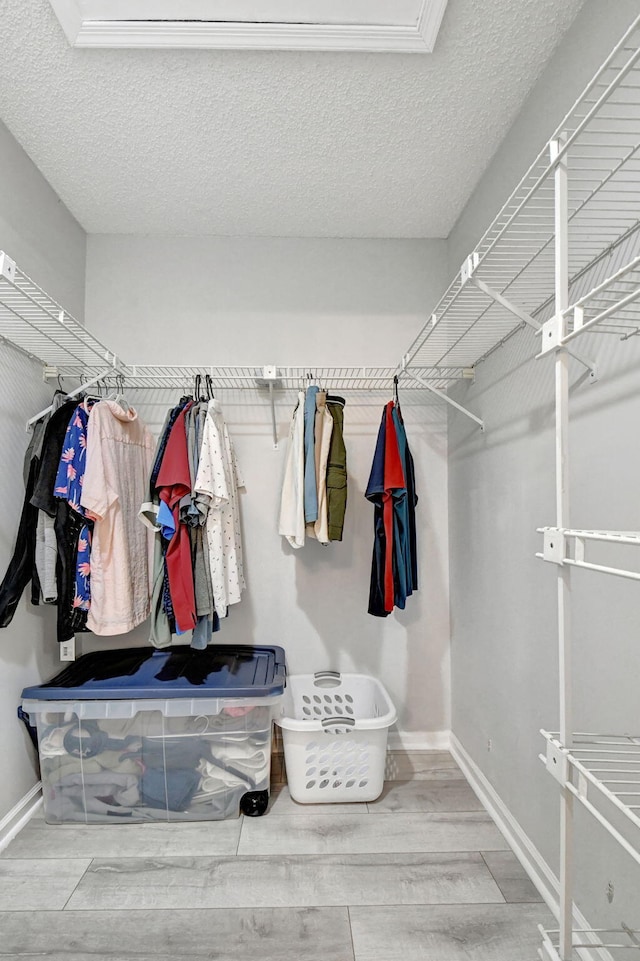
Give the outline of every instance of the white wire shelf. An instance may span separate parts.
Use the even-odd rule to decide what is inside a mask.
[[[171,365],[138,365],[122,364],[119,371],[124,378],[127,389],[142,388],[192,389],[194,378],[198,375],[211,377],[215,388],[232,390],[269,388],[270,384],[274,390],[294,390],[303,389],[310,383],[332,390],[350,390],[363,391],[378,390],[391,391],[396,371],[395,367],[316,367],[310,366],[278,367],[265,377],[265,368],[254,366]],[[473,371],[462,368],[441,368],[421,368],[418,372],[423,379],[437,389],[443,389],[452,382],[473,377]],[[98,368],[88,368],[72,364],[58,366],[57,372],[60,376],[88,380],[100,373]],[[402,390],[420,388],[418,383],[407,382],[402,385]]]
[[[640,254],[629,262],[580,297],[557,318],[552,316],[542,327],[542,353],[564,346],[586,332],[616,334],[623,341],[640,333]]]
[[[589,541],[627,546],[640,546],[640,531],[580,530],[552,527],[544,527],[536,529],[543,534],[544,542],[543,551],[536,554],[536,557],[562,566],[566,565],[640,581],[640,571],[626,568],[595,563],[586,560],[586,545]]]
[[[578,929],[573,931],[573,956],[571,961],[591,961],[597,950],[603,961],[640,961],[640,932],[623,925],[617,929]],[[542,961],[563,961],[559,945],[559,931],[538,926],[542,939],[542,947],[538,952]]]
[[[17,267],[8,255],[0,250],[0,338],[30,357],[46,366],[74,363],[81,367],[118,368],[118,357],[50,297],[33,281]]]
[[[547,769],[563,786],[567,788],[636,862],[640,865],[640,735],[575,733],[570,746],[563,745],[558,732],[540,731],[547,743],[546,754],[540,756]],[[632,840],[623,834],[618,825],[631,829]],[[618,818],[615,824],[611,814]]]
[[[606,251],[639,226],[640,214],[637,203],[637,184],[640,177],[640,17],[618,45],[549,141],[559,146],[553,155],[548,147],[540,153],[476,247],[477,263],[474,276],[534,318],[543,309],[554,289],[554,242],[555,234],[553,173],[559,160],[567,159],[569,175],[569,277],[577,278]],[[461,274],[455,278],[403,359],[404,367],[448,365],[475,366],[524,325],[508,309],[494,301]]]

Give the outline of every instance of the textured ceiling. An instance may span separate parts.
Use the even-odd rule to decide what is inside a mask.
[[[433,55],[404,55],[127,50],[80,50],[70,48],[47,0],[2,0],[2,30],[0,36],[0,116],[84,228],[96,233],[162,233],[275,236],[446,237],[553,50],[581,7],[583,0],[450,0]]]

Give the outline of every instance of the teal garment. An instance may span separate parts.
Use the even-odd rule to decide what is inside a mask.
[[[393,561],[394,579],[394,601],[396,606],[401,609],[405,608],[406,598],[412,594],[411,575],[411,565],[409,535],[409,522],[408,499],[406,494],[401,497],[394,497],[393,501],[394,519],[393,529],[394,543]],[[400,458],[406,479],[406,454],[407,446],[406,435],[398,414],[397,407],[393,406],[392,416],[396,433]]]
[[[316,396],[319,390],[318,386],[308,386],[306,393],[304,412],[304,450],[305,454],[304,471],[304,510],[306,523],[314,523],[318,518],[317,483],[315,461],[315,432]]]

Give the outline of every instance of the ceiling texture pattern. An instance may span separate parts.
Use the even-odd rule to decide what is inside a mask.
[[[87,232],[324,237],[446,237],[556,46],[577,14],[583,0],[450,0],[433,54],[424,55],[307,53],[188,50],[88,50],[71,48],[47,0],[3,0],[0,41],[0,116]]]

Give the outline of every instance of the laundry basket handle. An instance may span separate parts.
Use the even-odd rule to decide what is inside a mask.
[[[341,726],[351,728],[355,727],[356,721],[354,718],[341,716],[330,716],[322,719],[321,723],[323,728],[327,729],[332,727]],[[347,733],[345,732],[334,732],[337,733]]]
[[[314,683],[317,685],[319,681],[332,679],[340,682],[341,678],[340,672],[330,671],[323,671],[319,672],[314,672]]]

